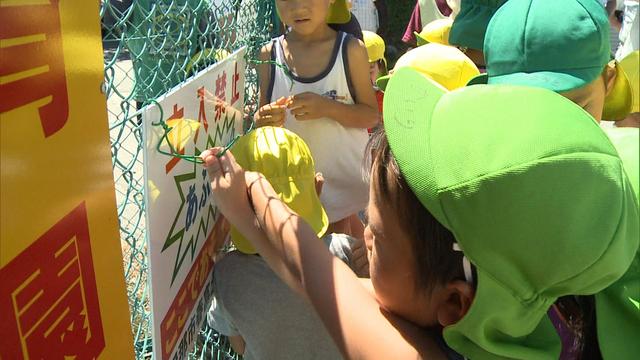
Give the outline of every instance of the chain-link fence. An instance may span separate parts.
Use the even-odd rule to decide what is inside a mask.
[[[277,22],[272,0],[101,0],[100,14],[102,22],[105,74],[104,91],[107,96],[112,155],[123,257],[136,355],[137,360],[151,357],[151,311],[149,302],[148,261],[145,236],[146,231],[142,155],[142,130],[140,110],[147,104],[207,66],[214,63],[226,52],[230,53],[246,45],[248,58],[255,59],[261,45],[271,37]],[[192,358],[222,359],[235,357],[225,338],[205,327],[200,333]],[[247,112],[253,112],[257,103],[257,77],[250,65],[246,73],[245,102]]]

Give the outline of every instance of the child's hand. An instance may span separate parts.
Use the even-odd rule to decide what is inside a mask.
[[[290,101],[290,97],[282,97],[274,102],[265,105],[260,108],[256,113],[254,117],[256,127],[270,126],[281,127],[284,125],[287,105]]]
[[[224,149],[220,147],[216,147],[202,152],[200,156],[204,162],[203,166],[205,167],[208,173],[212,190],[212,195],[216,204],[229,221],[241,230],[253,227],[255,217],[247,196],[247,186],[245,180],[245,172],[236,161],[229,150],[219,158],[216,155]]]
[[[301,121],[306,120],[311,120],[326,117],[326,111],[328,103],[330,100],[318,94],[310,92],[305,92],[293,96],[288,106],[288,107],[297,120]]]

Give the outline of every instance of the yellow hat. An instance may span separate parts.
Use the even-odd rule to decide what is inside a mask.
[[[443,19],[438,19],[431,22],[424,26],[420,33],[414,32],[417,41],[417,45],[420,46],[424,45],[428,43],[436,43],[444,45],[449,45],[449,34],[453,23],[453,19],[449,18]]]
[[[616,65],[616,78],[612,90],[605,99],[603,114],[603,119],[608,120],[623,120],[629,113],[640,112],[639,105],[639,100],[640,96],[639,85],[640,80],[639,75],[639,63],[640,59],[639,52],[637,50],[629,54]]]
[[[223,49],[217,49],[207,48],[201,51],[200,51],[193,56],[190,60],[186,66],[185,71],[187,75],[191,75],[192,68],[198,69],[201,65],[209,65],[222,60],[229,56],[229,52]]]
[[[368,57],[369,62],[375,62],[382,59],[386,66],[386,60],[384,56],[385,52],[385,43],[383,39],[377,34],[373,32],[364,30],[362,31],[364,43],[367,51]]]
[[[246,170],[261,172],[269,181],[284,203],[299,215],[312,227],[319,237],[325,233],[329,223],[328,218],[320,202],[315,186],[315,171],[314,162],[307,144],[296,134],[284,128],[267,126],[255,129],[238,140],[231,150],[238,163]],[[239,251],[249,254],[253,254],[257,252],[250,243],[236,228],[231,227],[231,239]]]
[[[351,19],[351,14],[348,8],[347,0],[336,0],[329,6],[329,12],[327,16],[326,22],[330,24],[341,24],[348,23]]]
[[[430,43],[411,50],[406,53],[397,60],[393,71],[405,67],[413,68],[445,88],[450,91],[465,86],[470,79],[480,74],[475,64],[463,53],[458,49],[454,47],[434,43]],[[376,83],[378,87],[384,90],[389,80],[394,74],[390,74],[379,78]]]

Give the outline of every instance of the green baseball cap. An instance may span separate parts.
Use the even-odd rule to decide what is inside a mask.
[[[490,20],[494,14],[507,0],[462,0],[460,3],[460,11],[455,17],[448,38],[449,44],[479,50],[483,49],[485,33]]]
[[[459,322],[444,329],[444,339],[454,350],[469,358],[559,358],[561,344],[555,329],[545,314],[559,296],[596,294],[610,286],[628,270],[637,251],[640,236],[638,206],[630,183],[625,175],[622,162],[610,141],[589,114],[562,96],[541,88],[514,86],[472,86],[447,92],[430,79],[411,68],[400,68],[390,80],[384,98],[384,127],[393,154],[405,179],[422,204],[436,219],[453,233],[465,255],[476,267],[478,277],[476,294],[468,312]],[[615,333],[629,338],[636,335]]]
[[[568,0],[556,1],[534,0],[509,0],[495,12],[488,25],[484,43],[484,51],[487,73],[471,80],[470,84],[480,83],[522,85],[540,87],[559,92],[567,91],[581,87],[591,82],[599,76],[610,59],[609,21],[603,6],[596,0]]]
[[[623,276],[612,285],[596,295],[597,330],[601,353],[604,359],[631,359],[640,354],[640,341],[631,341],[626,337],[618,334],[640,334],[640,253],[636,252],[636,255],[631,266]],[[624,168],[634,190],[636,198],[639,202],[640,186],[640,128],[604,128],[605,132],[613,144],[623,162]]]

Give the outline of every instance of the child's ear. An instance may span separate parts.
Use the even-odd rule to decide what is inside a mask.
[[[606,72],[604,79],[606,80],[605,87],[605,97],[608,96],[613,89],[616,80],[617,74],[616,66],[620,66],[617,63],[611,62],[606,66],[604,71]]]
[[[445,327],[456,323],[461,320],[468,311],[472,303],[475,293],[473,286],[464,281],[457,280],[448,283],[442,291],[444,292],[443,296],[441,297],[443,300],[437,310],[437,319],[441,326]]]

